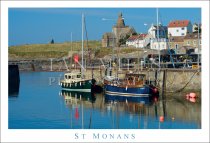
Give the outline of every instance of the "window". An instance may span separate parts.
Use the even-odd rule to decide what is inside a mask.
[[[200,39],[200,43],[199,41],[200,45],[202,44]]]
[[[190,41],[187,41],[187,45],[190,45]]]
[[[183,36],[186,34],[182,33],[180,34]]]
[[[178,28],[176,31],[177,32],[179,32]]]
[[[196,45],[196,40],[195,41],[194,39],[193,44]]]
[[[65,75],[65,79],[68,79],[68,77],[69,76]]]
[[[81,75],[77,75],[77,78],[81,78]]]
[[[69,77],[70,80],[71,78],[71,76],[67,76]]]
[[[186,28],[183,27],[180,29],[184,30]]]

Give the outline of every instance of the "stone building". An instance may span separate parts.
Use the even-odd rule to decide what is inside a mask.
[[[183,49],[184,43],[184,36],[169,36],[169,45],[170,49],[173,49],[174,50],[176,54],[185,54],[186,52],[187,51]]]
[[[118,16],[117,23],[112,28],[112,32],[104,33],[104,35],[102,37],[102,47],[111,47],[120,46],[120,41],[119,43],[120,39],[127,37],[125,36],[127,35],[133,35],[131,34],[136,33],[134,29],[135,28],[133,28],[129,26],[125,25],[124,19],[122,15],[122,14],[121,12]]]
[[[194,51],[194,53],[201,53],[202,45],[202,41],[201,34],[195,33],[189,33],[191,34],[187,34],[184,39],[184,45],[182,46],[188,47]]]

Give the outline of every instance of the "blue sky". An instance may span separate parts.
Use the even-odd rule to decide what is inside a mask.
[[[146,33],[148,28],[152,23],[156,24],[156,8],[85,8],[41,8],[9,8],[9,45],[18,45],[40,43],[48,43],[52,38],[58,43],[72,40],[71,39],[71,31],[73,36],[73,41],[77,40],[81,40],[81,14],[84,13],[86,18],[86,25],[88,33],[88,38],[91,40],[100,40],[104,32],[111,32],[113,24],[116,24],[119,12],[122,12],[125,20],[125,24],[134,27],[138,33]],[[168,25],[171,20],[180,20],[187,19],[191,21],[192,23],[196,22],[197,23],[201,21],[201,8],[159,8],[159,18],[160,22],[164,25]],[[146,26],[143,24],[145,23],[149,24]]]

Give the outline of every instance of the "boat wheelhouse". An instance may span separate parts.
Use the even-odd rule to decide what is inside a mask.
[[[87,79],[83,77],[82,76],[81,72],[75,71],[71,71],[73,72],[65,73],[64,76],[64,80],[61,80],[60,83],[61,87],[65,90],[71,91],[86,92],[91,92],[92,84],[93,86],[92,81],[92,79]]]

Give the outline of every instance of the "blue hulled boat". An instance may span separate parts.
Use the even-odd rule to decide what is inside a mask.
[[[147,84],[146,80],[146,76],[145,74],[133,73],[127,73],[125,76],[125,78],[121,80],[122,79],[112,78],[108,78],[104,79],[104,84],[105,94],[111,96],[117,96],[119,100],[119,96],[120,97],[123,99],[132,99],[141,97],[144,98],[149,98],[153,96],[158,96],[158,92],[159,93],[157,88],[151,84]]]

